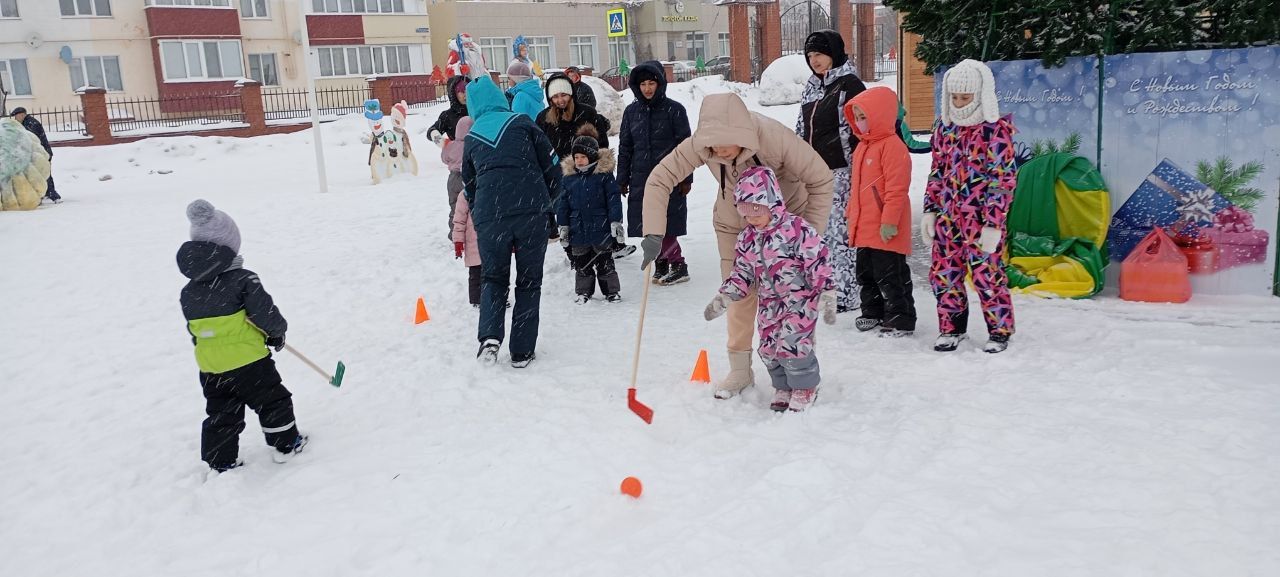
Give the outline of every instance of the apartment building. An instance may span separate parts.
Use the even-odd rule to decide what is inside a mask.
[[[591,67],[599,74],[619,65],[621,58],[633,66],[639,60],[706,60],[729,53],[728,7],[715,5],[713,0],[656,0],[627,8],[628,36],[612,38],[608,36],[606,11],[624,6],[623,2],[503,0],[438,0],[429,7],[433,24],[432,57],[438,63],[447,59],[449,40],[459,33],[469,33],[480,46],[491,69],[503,72],[512,58],[511,45],[515,37],[523,35],[531,45],[531,58],[547,69],[571,66]]]
[[[429,78],[432,68],[431,35],[426,0],[0,0],[0,80],[9,93],[10,105],[39,109],[77,104],[76,89],[86,85],[106,88],[109,97],[168,97],[228,88],[241,78],[252,78],[269,87],[304,88],[305,69],[301,45],[301,18],[305,12],[318,86],[353,84],[372,74],[389,75],[407,81]]]

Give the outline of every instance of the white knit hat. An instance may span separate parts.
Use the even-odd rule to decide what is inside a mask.
[[[946,72],[943,79],[943,86],[941,120],[945,124],[954,124],[956,120],[953,116],[954,109],[951,104],[951,93],[973,94],[980,113],[971,121],[964,124],[975,124],[979,122],[994,122],[1000,118],[998,102],[995,91],[994,78],[990,68],[983,63],[972,59],[966,59],[957,64]]]
[[[190,224],[190,237],[192,241],[199,241],[210,242],[230,248],[238,254],[241,246],[241,239],[238,227],[232,218],[222,211],[214,208],[212,204],[205,200],[199,199],[189,204],[186,211]]]
[[[572,83],[566,78],[555,78],[548,83],[547,90],[547,94],[548,98],[561,94],[573,96],[573,90]]]

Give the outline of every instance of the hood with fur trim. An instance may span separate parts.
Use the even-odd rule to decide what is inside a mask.
[[[612,173],[616,166],[616,159],[612,149],[605,148],[601,148],[598,152],[599,157],[595,165],[595,169],[592,174]],[[562,172],[565,176],[576,174],[576,167],[571,155],[561,159]]]

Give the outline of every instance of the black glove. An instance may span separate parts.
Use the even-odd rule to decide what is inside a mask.
[[[629,193],[629,184],[619,184],[620,194],[623,196],[627,196]]]
[[[277,353],[284,349],[285,342],[285,336],[283,335],[268,337],[265,342],[268,347],[273,348]]]

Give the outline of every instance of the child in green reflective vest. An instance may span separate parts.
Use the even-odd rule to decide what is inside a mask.
[[[298,433],[290,393],[284,386],[267,346],[279,351],[284,347],[287,323],[255,273],[243,268],[238,227],[230,217],[204,200],[196,200],[187,207],[191,239],[180,247],[176,257],[179,269],[190,281],[181,291],[181,306],[193,341],[208,416],[203,422],[201,444],[202,458],[211,469],[220,473],[244,464],[238,457],[238,438],[244,427],[244,409],[246,405],[257,413],[267,444],[276,449],[272,459],[281,464],[305,448],[307,437]]]

